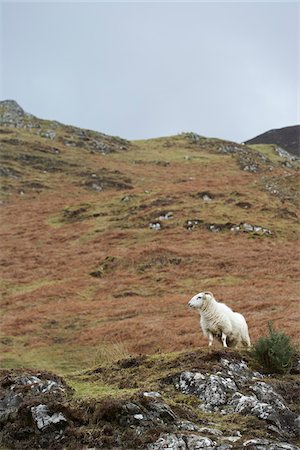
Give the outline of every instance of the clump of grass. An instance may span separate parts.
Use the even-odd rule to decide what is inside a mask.
[[[97,366],[103,364],[111,363],[119,360],[127,358],[129,355],[129,353],[125,344],[121,342],[115,342],[117,343],[107,344],[102,344],[97,350],[94,360],[94,365]]]
[[[295,354],[295,350],[288,335],[283,332],[274,330],[273,327],[273,323],[268,321],[269,335],[259,338],[255,344],[253,350],[253,355],[256,360],[262,367],[266,373],[278,373],[282,374],[288,372],[292,365]]]

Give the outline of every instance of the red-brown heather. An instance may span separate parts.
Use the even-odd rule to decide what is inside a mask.
[[[299,327],[299,250],[297,161],[287,161],[278,155],[273,145],[244,146],[215,139],[205,139],[190,133],[170,137],[134,142],[130,142],[25,116],[26,124],[17,128],[2,120],[0,132],[2,158],[1,245],[2,311],[1,335],[3,366],[14,367],[22,365],[69,370],[96,362],[105,352],[131,354],[187,350],[208,345],[199,328],[199,317],[187,308],[187,301],[200,290],[211,290],[216,297],[246,317],[252,342],[267,332],[267,321],[272,320],[275,327],[285,331],[297,343]],[[30,119],[36,126],[29,127]]]

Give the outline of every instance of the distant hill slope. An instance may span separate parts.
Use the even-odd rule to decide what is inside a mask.
[[[293,155],[300,156],[300,142],[299,138],[300,134],[300,125],[294,125],[296,126],[282,127],[284,128],[270,130],[249,140],[245,141],[245,144],[274,144],[279,146],[286,150]]]

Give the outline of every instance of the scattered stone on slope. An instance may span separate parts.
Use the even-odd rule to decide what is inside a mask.
[[[238,225],[234,225],[229,229],[232,231],[242,232],[259,234],[260,235],[267,235],[271,236],[273,234],[272,231],[264,227],[256,225],[254,225],[244,222],[245,223],[241,223]]]
[[[160,222],[151,222],[150,224],[149,222],[149,227],[150,229],[158,231],[159,230],[163,227],[162,226]]]
[[[204,223],[204,221],[200,219],[190,219],[186,221],[185,225],[186,229],[190,231],[194,230],[200,226],[200,225]]]
[[[161,212],[158,218],[158,220],[168,220],[173,219],[173,212],[169,211],[165,212]]]
[[[83,172],[79,174],[84,180],[80,184],[90,190],[98,192],[109,189],[124,190],[128,190],[133,188],[131,180],[118,170],[110,170],[103,168],[95,172]]]
[[[52,140],[56,138],[56,132],[52,130],[45,130],[40,133],[40,136],[48,139]]]
[[[206,228],[210,231],[214,233],[219,233],[224,231],[239,232],[249,233],[253,233],[253,235],[265,235],[269,236],[273,235],[272,231],[269,229],[259,225],[254,225],[244,222],[239,224],[235,224],[230,222],[222,223],[206,223],[200,219],[190,219],[185,222],[185,228],[190,231],[194,231],[196,229],[201,226]]]
[[[191,194],[192,196],[193,197],[202,199],[205,202],[209,203],[213,201],[216,197],[216,194],[214,194],[209,191],[201,191],[203,192],[198,192],[195,194]],[[218,197],[222,196],[219,193]]]
[[[261,181],[262,185],[270,194],[274,195],[284,202],[289,201],[293,203],[298,207],[299,206],[300,192],[298,188],[298,174],[285,173],[287,174],[270,178],[262,177]]]

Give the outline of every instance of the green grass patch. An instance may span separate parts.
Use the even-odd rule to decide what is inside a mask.
[[[263,154],[269,158],[272,162],[280,162],[285,160],[285,158],[280,157],[278,153],[275,150],[276,145],[270,144],[254,144],[252,145],[247,145],[249,148],[259,152]]]
[[[100,399],[108,397],[121,398],[130,396],[139,390],[137,389],[120,389],[116,387],[112,386],[108,384],[102,384],[96,381],[92,382],[84,380],[80,380],[70,377],[66,377],[67,382],[75,391],[75,398],[81,399],[94,398]]]
[[[8,280],[3,280],[0,282],[0,286],[4,295],[18,295],[27,294],[35,291],[46,286],[50,286],[55,284],[59,284],[63,282],[62,280],[57,281],[59,280],[40,279],[35,281],[31,283],[13,284]]]

